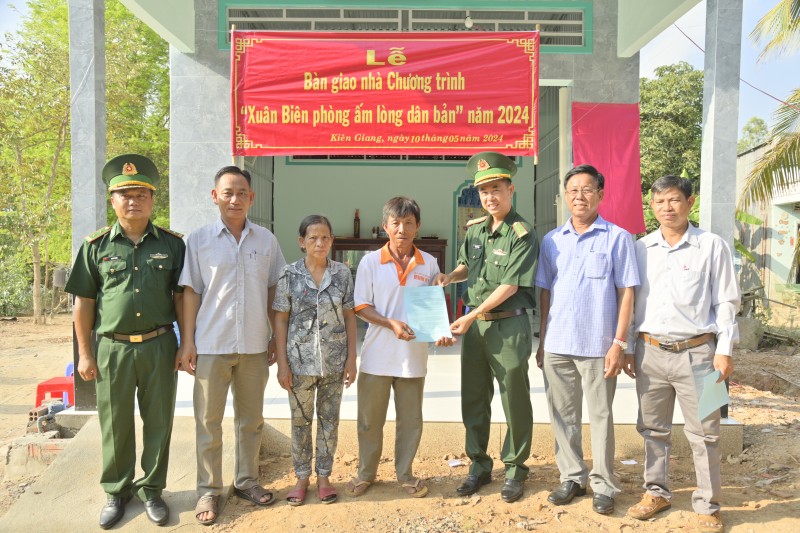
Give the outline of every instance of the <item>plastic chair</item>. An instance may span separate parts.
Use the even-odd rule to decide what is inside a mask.
[[[55,377],[40,383],[37,385],[35,406],[40,407],[47,393],[52,399],[56,393],[62,393],[62,397],[66,395],[68,404],[74,405],[74,376],[66,376],[64,377]]]

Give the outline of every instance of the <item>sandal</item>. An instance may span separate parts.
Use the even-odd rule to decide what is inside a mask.
[[[256,484],[247,489],[234,488],[234,493],[239,497],[245,499],[258,506],[265,507],[271,505],[275,500],[273,493]],[[266,501],[260,501],[263,496],[269,497]]]
[[[347,484],[345,488],[345,492],[348,496],[355,497],[359,497],[363,495],[371,484],[371,482],[361,480],[357,478],[353,478]]]
[[[405,490],[407,494],[415,498],[422,498],[428,494],[428,487],[426,486],[421,478],[417,478],[414,482],[402,483],[401,487]]]
[[[218,503],[219,495],[203,495],[197,502],[195,509],[195,517],[197,522],[206,526],[214,524],[219,514],[218,511]],[[199,515],[210,512],[214,515],[212,518],[201,519]]]
[[[318,487],[318,496],[320,500],[323,504],[329,504],[333,503],[337,501],[338,497],[336,489],[332,486],[327,486],[325,487]]]
[[[290,491],[287,495],[287,501],[290,506],[298,506],[303,505],[306,497],[307,489],[303,488],[304,489],[297,489]]]

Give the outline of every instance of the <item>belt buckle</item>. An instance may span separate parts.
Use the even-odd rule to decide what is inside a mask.
[[[676,343],[667,343],[659,342],[659,348],[663,350],[668,351],[677,352],[676,347]]]
[[[485,321],[486,320],[485,315],[485,313],[480,313],[476,315],[479,320]]]
[[[130,335],[129,338],[129,342],[135,343],[139,343],[143,342],[143,336],[141,335]]]

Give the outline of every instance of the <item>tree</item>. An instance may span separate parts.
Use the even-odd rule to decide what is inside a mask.
[[[796,88],[774,113],[775,124],[771,132],[772,142],[769,148],[756,164],[745,182],[740,201],[740,209],[744,210],[754,203],[770,203],[774,193],[792,188],[800,182],[800,88]],[[800,0],[780,0],[758,23],[750,35],[752,40],[757,43],[766,42],[759,60],[774,54],[794,52],[800,44]],[[789,275],[793,277],[800,263],[800,241],[795,248],[793,267]]]
[[[641,78],[640,83],[640,107],[641,127],[640,131],[642,192],[646,194],[654,180],[666,174],[678,174],[684,169],[690,176],[699,176],[700,172],[703,96],[703,73],[684,61],[677,64],[658,67],[655,71],[655,79]],[[697,182],[693,184],[699,189]]]
[[[742,129],[742,134],[737,145],[737,152],[741,154],[766,142],[769,136],[769,131],[766,122],[759,117],[751,117]]]
[[[69,263],[71,255],[71,197],[69,143],[70,107],[68,9],[66,0],[28,0],[20,30],[6,36],[0,47],[0,170],[4,178],[0,183],[0,232],[13,237],[15,246],[4,248],[3,261],[31,265],[32,305],[35,323],[44,323],[42,288],[48,285],[48,267],[52,262]],[[116,0],[106,1],[107,111],[107,149],[109,154],[136,152],[148,155],[159,165],[163,177],[154,214],[155,222],[163,224],[168,221],[168,183],[167,179],[169,86],[168,71],[168,45]],[[0,276],[0,295],[10,281]],[[13,248],[18,257],[9,257],[9,248]]]
[[[0,181],[0,207],[7,215],[0,219],[30,254],[32,266],[32,290],[34,323],[44,323],[44,314],[42,308],[43,266],[49,262],[51,236],[60,236],[62,245],[70,225],[63,214],[68,211],[70,193],[69,180],[69,153],[67,147],[69,128],[69,66],[67,12],[66,2],[29,1],[27,17],[15,39],[8,35],[1,53],[4,61],[0,69],[0,155],[7,179]],[[37,20],[47,20],[48,24],[32,24]]]

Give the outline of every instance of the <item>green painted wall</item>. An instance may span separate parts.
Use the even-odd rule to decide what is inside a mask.
[[[297,245],[297,230],[302,217],[311,214],[324,214],[330,218],[336,235],[352,236],[353,216],[356,208],[360,209],[361,237],[367,237],[371,227],[381,223],[381,209],[386,200],[398,195],[412,196],[420,205],[422,213],[421,236],[435,235],[448,239],[447,267],[452,270],[453,208],[453,192],[468,178],[464,164],[438,164],[426,166],[415,164],[374,164],[370,163],[318,165],[294,164],[287,165],[287,158],[280,157],[275,160],[274,230],[287,261],[298,260],[302,254]],[[514,181],[517,191],[516,208],[528,221],[533,222],[533,166],[531,158],[524,158]]]

